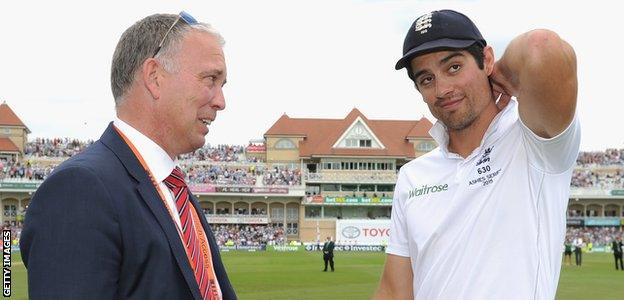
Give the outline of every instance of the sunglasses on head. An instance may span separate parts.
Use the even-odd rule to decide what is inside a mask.
[[[169,28],[165,35],[163,37],[152,57],[153,58],[158,54],[164,43],[165,42],[167,37],[176,24],[181,20],[188,24],[189,25],[193,25],[198,23],[198,21],[193,17],[189,14],[183,11],[181,11],[176,19]]]

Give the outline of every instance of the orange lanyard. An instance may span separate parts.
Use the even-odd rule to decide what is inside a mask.
[[[114,125],[115,129],[129,147],[144,168],[168,211],[176,228],[183,245],[184,243],[182,230],[175,220],[175,216],[166,202],[166,199],[148,166],[139,152],[129,139]],[[205,265],[212,277],[216,279],[212,266],[211,251],[203,228],[196,211],[193,206],[190,210],[196,234],[200,243],[200,248],[204,258]],[[191,259],[191,253],[184,247],[190,263],[194,270],[196,268]],[[190,188],[189,190],[189,198],[190,196]]]
[[[181,238],[183,235],[181,229],[178,224],[175,220],[175,216],[166,202],[166,199],[159,185],[148,166],[141,155],[133,144],[126,136],[123,132],[116,127],[114,127],[118,133],[129,147],[144,169],[147,173],[151,181],[158,193],[166,208],[169,213]]]

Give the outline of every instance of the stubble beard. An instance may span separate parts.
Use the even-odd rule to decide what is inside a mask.
[[[465,111],[460,111],[462,110],[446,113],[440,112],[437,118],[446,126],[448,130],[455,131],[461,131],[468,128],[474,123],[477,118],[477,114],[472,104],[473,103],[466,103]]]

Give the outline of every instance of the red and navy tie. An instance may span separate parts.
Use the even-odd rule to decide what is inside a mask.
[[[203,299],[219,299],[218,293],[213,289],[217,288],[214,284],[215,280],[213,271],[211,270],[212,262],[206,260],[202,252],[200,241],[196,230],[196,226],[203,231],[200,224],[195,224],[192,214],[193,207],[190,198],[189,190],[184,180],[184,174],[179,167],[176,167],[168,177],[164,181],[165,185],[171,190],[176,204],[180,219],[182,235],[182,239],[187,251],[187,255],[193,269],[195,278],[198,284]]]

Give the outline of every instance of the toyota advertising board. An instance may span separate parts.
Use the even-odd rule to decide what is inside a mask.
[[[336,240],[338,244],[357,245],[387,245],[390,228],[390,219],[385,220],[336,220]]]

